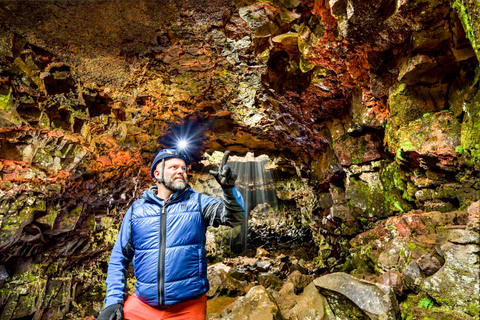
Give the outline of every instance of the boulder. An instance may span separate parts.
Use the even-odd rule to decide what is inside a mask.
[[[480,277],[478,271],[480,247],[477,239],[477,244],[458,244],[447,241],[441,244],[440,248],[445,258],[445,263],[441,269],[433,275],[423,280],[420,287],[439,304],[448,306],[458,311],[462,311],[477,316],[480,305]]]
[[[377,282],[379,284],[391,287],[397,296],[401,296],[403,293],[404,287],[403,280],[403,276],[400,272],[392,270],[389,270],[380,276]]]
[[[361,318],[376,320],[396,320],[399,314],[399,309],[397,301],[393,292],[390,287],[372,283],[367,281],[359,280],[348,274],[340,272],[323,276],[316,279],[313,282],[321,294],[327,298],[328,303],[337,317],[341,319],[352,319],[352,315]]]
[[[254,286],[244,297],[240,297],[234,304],[231,312],[222,319],[229,320],[282,320],[283,318],[281,314],[280,309],[274,299],[263,286]]]
[[[300,272],[301,271],[295,270],[289,275],[287,279],[287,283],[290,282],[294,284],[296,294],[297,293],[303,291],[303,290],[307,285],[313,281],[313,275],[305,275]]]
[[[207,273],[210,286],[209,290],[207,293],[207,297],[211,298],[216,297],[221,294],[224,294],[232,296],[237,296],[243,294],[245,291],[243,283],[235,279],[227,273],[232,269],[222,263],[218,263],[208,267]]]
[[[267,288],[270,288],[275,290],[279,290],[283,284],[283,281],[278,277],[274,274],[270,272],[263,272],[257,275],[257,277],[259,284]]]
[[[467,230],[472,230],[478,232],[480,231],[480,201],[477,201],[469,206],[468,211],[468,215]]]
[[[329,306],[325,297],[320,294],[314,284],[310,283],[299,298],[296,305],[284,316],[288,319],[295,320],[309,319],[314,320],[335,320],[335,316]]]

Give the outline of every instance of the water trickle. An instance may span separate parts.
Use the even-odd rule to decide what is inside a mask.
[[[232,169],[236,171],[238,175],[236,186],[239,191],[243,196],[245,201],[245,218],[242,227],[242,239],[243,251],[247,252],[248,226],[248,221],[250,217],[250,212],[258,206],[266,204],[273,210],[278,210],[278,204],[273,177],[272,170],[268,166],[270,161],[266,156],[254,158],[252,154],[248,154],[245,158],[232,161],[228,163]]]
[[[255,157],[251,152],[244,157],[231,156],[227,164],[238,174],[236,185],[237,190],[241,193],[245,201],[245,216],[243,224],[239,227],[226,229],[219,228],[211,240],[218,243],[220,248],[228,247],[232,253],[246,253],[249,228],[248,223],[251,211],[259,206],[265,208],[276,211],[278,210],[278,202],[274,182],[272,170],[275,166],[266,155]],[[220,199],[221,195],[221,189],[213,178],[204,177],[201,182],[193,186],[195,190],[212,196],[216,198]],[[212,169],[210,161],[210,166],[206,166],[201,173],[203,175],[207,174],[208,170]],[[221,159],[221,154],[217,155],[213,154],[211,158],[213,157]],[[225,253],[220,249],[219,255],[224,257]]]

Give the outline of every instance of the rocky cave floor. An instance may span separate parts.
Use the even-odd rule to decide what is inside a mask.
[[[209,256],[217,262],[209,263],[208,274],[210,285],[207,308],[208,319],[285,319],[289,320],[306,319],[332,320],[337,319],[477,319],[479,310],[475,302],[477,298],[471,297],[473,303],[466,312],[442,307],[427,290],[421,292],[420,286],[425,289],[433,285],[442,286],[442,290],[455,291],[456,286],[468,291],[458,296],[453,292],[449,295],[452,300],[478,292],[478,275],[459,282],[453,278],[455,270],[478,272],[478,262],[475,244],[479,244],[478,230],[480,202],[475,202],[468,210],[445,213],[435,212],[412,212],[403,216],[390,219],[387,225],[359,235],[351,241],[355,250],[359,249],[366,263],[374,255],[378,255],[380,267],[399,263],[399,259],[409,258],[410,262],[403,272],[391,270],[379,275],[364,273],[350,273],[346,264],[341,267],[319,267],[315,247],[308,232],[298,232],[294,237],[285,237],[286,227],[280,228],[274,225],[267,227],[262,224],[252,224],[246,254],[228,253],[232,257]],[[436,246],[434,251],[424,249],[426,238],[435,236],[425,230],[425,223],[436,222],[441,230],[445,217],[456,224],[443,229],[442,239],[433,239]],[[374,251],[383,245],[378,242],[401,243],[405,241],[410,252],[392,249],[379,254]],[[374,249],[365,239],[386,232],[390,233],[393,239],[384,238],[377,242],[378,247]],[[225,243],[220,240],[219,246]]]

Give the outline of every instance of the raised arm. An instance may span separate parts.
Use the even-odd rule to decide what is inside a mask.
[[[214,226],[225,225],[233,227],[240,225],[243,221],[245,213],[244,204],[244,199],[238,190],[234,187],[229,189],[223,189],[222,202],[216,199],[208,196],[200,195],[200,200],[203,218],[207,225]]]
[[[244,199],[238,190],[234,187],[237,175],[228,165],[226,165],[229,155],[229,151],[227,150],[224,155],[217,171],[210,171],[210,172],[223,189],[222,202],[210,197],[202,196],[204,199],[201,201],[202,213],[205,220],[208,225],[217,226],[221,224],[234,227],[242,223],[245,214],[244,203]]]

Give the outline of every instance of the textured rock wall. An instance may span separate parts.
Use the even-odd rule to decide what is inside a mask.
[[[466,207],[479,198],[480,132],[479,53],[478,4],[475,0],[435,1],[410,0],[404,1],[285,0],[260,2],[245,1],[45,2],[0,2],[0,296],[0,319],[17,318],[34,314],[36,319],[95,314],[101,308],[107,259],[123,212],[149,183],[148,166],[157,149],[172,144],[175,137],[188,132],[194,141],[193,160],[198,160],[204,152],[227,149],[242,156],[249,150],[278,158],[278,197],[297,206],[298,219],[312,230],[318,251],[317,264],[326,270],[347,261],[360,277],[377,276],[391,269],[378,267],[378,259],[367,263],[364,270],[349,239],[372,228],[388,227],[388,217],[404,215],[412,210],[449,212]],[[422,286],[440,305],[453,306],[434,293],[435,287]],[[444,226],[459,224],[454,220],[444,222]],[[199,173],[201,164],[191,169]]]

